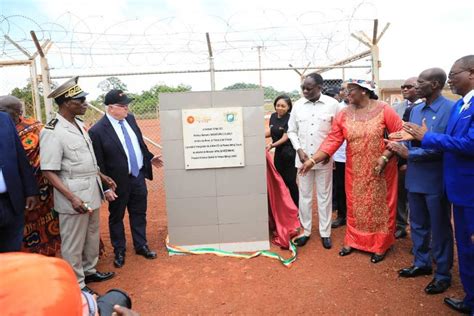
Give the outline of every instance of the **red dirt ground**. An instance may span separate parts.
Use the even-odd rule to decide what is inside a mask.
[[[107,205],[103,205],[101,212],[101,233],[108,254],[98,264],[99,271],[116,271],[116,277],[110,281],[90,284],[91,288],[101,293],[111,288],[122,288],[132,296],[133,309],[144,315],[179,314],[314,314],[336,315],[343,314],[366,315],[455,315],[442,303],[445,296],[463,297],[456,261],[453,271],[453,285],[445,294],[432,296],[426,295],[423,290],[432,277],[420,277],[413,279],[400,279],[397,275],[398,270],[412,264],[411,241],[407,239],[398,241],[382,263],[373,265],[368,254],[356,252],[347,257],[339,257],[338,252],[342,244],[345,227],[333,230],[333,249],[325,250],[322,246],[316,230],[306,246],[299,249],[298,258],[291,268],[286,268],[275,260],[261,257],[249,260],[219,257],[210,255],[188,256],[168,256],[164,243],[167,233],[167,225],[162,170],[155,170],[155,179],[149,193],[148,222],[148,238],[150,247],[158,252],[157,260],[149,260],[134,254],[127,220],[127,237],[128,249],[125,266],[120,269],[113,268],[113,255],[108,234],[107,219]],[[160,129],[155,122],[141,122],[143,132],[150,138],[149,127],[153,127],[153,132]],[[289,257],[289,252],[272,246],[272,250]],[[317,224],[317,213],[312,220]],[[153,139],[160,142],[155,133]]]

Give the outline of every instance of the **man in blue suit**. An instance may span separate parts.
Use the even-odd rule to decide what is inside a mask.
[[[5,252],[20,251],[23,237],[24,221],[24,212],[34,208],[38,202],[38,195],[39,193],[33,172],[17,133],[14,123],[8,114],[4,112],[0,112],[0,253]]]
[[[453,210],[460,276],[466,296],[461,300],[450,298],[445,298],[445,303],[451,308],[459,312],[474,314],[474,185],[474,105],[474,55],[468,55],[457,60],[453,65],[448,77],[448,83],[452,91],[462,97],[453,107],[445,134],[428,131],[425,123],[421,126],[411,123],[404,124],[404,130],[415,138],[422,141],[422,148],[439,150],[443,151],[444,179],[445,188],[449,200],[453,205]]]
[[[451,270],[453,262],[453,234],[451,225],[450,206],[444,193],[443,180],[443,154],[441,150],[421,148],[421,143],[417,139],[408,143],[408,148],[398,143],[391,142],[386,146],[408,161],[405,182],[405,186],[408,191],[408,200],[410,208],[410,223],[414,257],[414,265],[399,271],[399,276],[408,278],[432,274],[432,261],[436,262],[436,271],[435,276],[425,289],[426,294],[438,294],[444,292],[451,284]],[[415,88],[417,96],[426,100],[412,109],[409,121],[418,124],[424,123],[430,131],[440,133],[445,132],[454,102],[442,96],[441,92],[446,82],[446,74],[441,68],[431,68],[422,72],[417,79]]]

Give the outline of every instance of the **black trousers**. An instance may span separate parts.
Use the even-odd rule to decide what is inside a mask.
[[[118,198],[109,204],[109,227],[111,242],[115,253],[126,251],[126,243],[124,226],[123,221],[126,209],[128,209],[130,227],[132,235],[133,243],[135,250],[147,245],[146,232],[146,221],[147,199],[147,188],[143,171],[141,171],[137,177],[130,176],[129,186],[126,188],[120,188],[120,192],[117,192]]]
[[[399,171],[398,176],[398,190],[397,205],[396,226],[397,230],[406,230],[408,225],[409,203],[408,205],[407,191],[405,187],[405,179],[406,171]]]
[[[296,181],[297,174],[297,170],[295,166],[295,162],[294,157],[286,157],[275,152],[274,159],[274,163],[275,167],[281,176],[284,182],[288,188],[293,201],[298,208],[299,202],[299,192],[298,187]]]
[[[346,201],[345,182],[345,163],[341,162],[335,162],[334,179],[334,184],[335,190],[334,192],[336,196],[335,200],[336,204],[336,208],[338,211],[337,217],[339,218],[346,219],[347,209]]]
[[[7,252],[15,252],[20,251],[22,243],[23,236],[24,222],[24,213],[16,214],[10,201],[8,193],[2,193],[0,196],[0,253]]]

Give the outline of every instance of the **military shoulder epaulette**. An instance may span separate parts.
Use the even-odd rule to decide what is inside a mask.
[[[58,123],[58,119],[56,118],[55,118],[51,120],[45,125],[46,130],[47,129],[49,129],[54,130],[57,123]]]

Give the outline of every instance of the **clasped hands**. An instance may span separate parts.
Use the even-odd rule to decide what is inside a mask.
[[[78,197],[74,195],[70,201],[73,208],[76,212],[82,214],[89,213],[89,215],[91,215],[93,211],[93,210],[88,204],[83,201]]]

